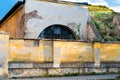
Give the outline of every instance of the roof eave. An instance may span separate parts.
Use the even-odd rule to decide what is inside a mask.
[[[26,2],[22,1],[24,2],[20,1],[18,2],[17,2],[9,12],[0,20],[0,26],[13,14],[19,7],[25,3]]]

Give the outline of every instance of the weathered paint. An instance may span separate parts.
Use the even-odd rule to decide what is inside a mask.
[[[7,59],[9,63],[10,62],[21,62],[25,63],[30,62],[34,62],[28,67],[36,67],[32,64],[35,62],[43,63],[47,63],[49,62],[53,64],[52,66],[50,63],[50,66],[54,68],[58,68],[61,67],[61,64],[66,63],[75,63],[77,62],[83,64],[81,63],[91,63],[95,65],[94,67],[98,67],[102,65],[99,65],[105,62],[109,62],[113,63],[120,62],[120,43],[107,43],[97,42],[91,43],[76,41],[60,41],[40,40],[9,40],[9,36],[7,35],[0,35],[0,45],[1,43],[0,50],[0,75],[7,74]],[[26,65],[28,66],[27,63]],[[87,65],[90,66],[89,64]]]
[[[20,38],[30,38],[34,39],[38,38],[38,37],[41,32],[42,31],[49,26],[54,25],[62,25],[70,28],[74,34],[75,34],[77,39],[86,40],[93,40],[95,36],[95,35],[93,31],[90,26],[87,24],[88,18],[88,9],[86,5],[73,4],[66,2],[62,3],[58,2],[60,3],[49,2],[44,0],[45,1],[33,0],[27,0],[25,6],[19,9],[14,13],[1,25],[0,26],[0,33],[4,31],[5,32],[9,34],[10,38],[15,38],[13,39]],[[30,4],[33,3],[35,4]],[[35,7],[30,7],[33,6]],[[86,26],[88,25],[88,27]]]
[[[77,42],[71,42],[57,41],[51,42],[53,41],[39,41],[39,45],[40,44],[38,47],[34,45],[34,41],[32,40],[10,40],[10,46],[9,61],[11,62],[15,62],[13,61],[18,62],[50,62],[54,61],[54,65],[55,63],[57,67],[61,62],[85,62],[83,61],[88,62],[93,62],[92,45],[91,43]]]
[[[17,39],[13,40],[9,40],[9,36],[7,35],[0,35],[0,45],[1,43],[0,50],[0,75],[7,74],[8,70],[7,66],[8,62],[12,62],[10,66],[9,64],[9,68],[12,68],[10,74],[12,76],[26,76],[24,75],[30,76],[26,74],[30,71],[26,72],[28,69],[25,68],[29,68],[31,69],[30,73],[34,72],[34,71],[37,72],[43,68],[43,73],[40,74],[41,76],[47,74],[48,74],[47,72],[50,72],[50,74],[57,74],[54,70],[58,70],[57,73],[61,72],[61,68],[62,69],[66,68],[66,70],[72,69],[76,67],[78,68],[75,68],[79,70],[79,67],[83,67],[83,64],[85,67],[83,68],[87,67],[86,70],[91,68],[92,67],[91,71],[96,70],[93,68],[98,67],[102,67],[103,71],[105,67],[105,72],[107,72],[108,69],[109,71],[110,72],[118,72],[120,59],[120,43],[108,43],[96,42],[92,43],[76,41],[68,41],[52,40],[54,41],[46,40],[21,40]],[[107,69],[106,67],[110,67],[116,65],[116,68],[110,69],[110,68]],[[20,74],[18,74],[16,73],[20,71],[21,71]],[[46,71],[46,66],[48,70],[49,71]],[[110,63],[111,65],[108,65],[107,63]],[[36,69],[41,68],[38,70]],[[53,73],[52,72],[51,70],[53,70]],[[86,72],[89,73],[89,71]],[[23,72],[22,70],[23,68]],[[85,72],[84,70],[83,72]],[[35,76],[34,74],[33,76]],[[38,76],[37,74],[36,76]],[[20,68],[22,69],[19,69]],[[73,71],[74,73],[74,70]],[[45,71],[45,74],[44,73]]]
[[[35,45],[35,41],[33,40],[24,40],[26,41],[22,40],[10,40],[10,46],[9,61],[11,62],[15,62],[13,61],[18,62],[51,62],[52,60],[52,50],[51,41],[39,41],[39,46],[37,46]]]
[[[67,41],[69,42],[65,41],[67,42],[61,41],[55,41],[54,44],[54,51],[58,50],[57,49],[58,47],[60,51],[57,53],[57,52],[53,54],[59,54],[60,56],[56,58],[55,57],[57,56],[54,56],[54,59],[60,59],[60,60],[61,63],[66,62],[93,62],[93,57],[92,48],[92,44],[91,43],[79,42],[71,42]]]
[[[120,60],[120,44],[118,43],[95,43],[94,45],[94,49],[98,48],[100,52],[99,51],[100,57],[100,61],[103,62],[119,62]]]
[[[0,77],[3,76],[7,75],[8,71],[8,59],[9,45],[9,36],[7,35],[1,35],[0,33]]]
[[[6,19],[6,23],[5,21],[1,26],[0,24],[0,32],[3,31],[7,33],[8,33],[10,38],[16,38],[20,37],[21,39],[21,33],[22,33],[24,32],[20,30],[22,30],[20,23],[22,24],[24,23],[21,23],[21,18],[24,13],[24,8],[21,8],[18,10],[12,15],[11,16],[7,21]]]
[[[80,5],[76,4],[73,3],[73,4],[65,2],[66,3],[55,3],[46,1],[32,0],[27,0],[25,6],[19,9],[7,20],[1,25],[0,26],[0,32],[3,31],[8,33],[11,39],[12,38],[30,38],[34,39],[38,38],[39,34],[46,28],[51,25],[56,25],[54,24],[63,25],[67,27],[71,28],[76,35],[77,39],[87,40],[88,36],[86,35],[90,33],[86,31],[87,26],[88,14],[88,10],[87,6]],[[32,3],[34,4],[31,4]],[[31,7],[32,6],[34,7]]]
[[[36,39],[43,30],[49,26],[57,24],[59,25],[63,25],[68,27],[72,29],[76,34],[79,37],[81,37],[81,39],[85,39],[86,37],[86,31],[88,16],[88,9],[87,7],[75,4],[76,5],[67,4],[67,1],[66,4],[56,3],[43,1],[37,0],[27,0],[25,6],[25,14],[29,14],[29,15],[30,18],[25,18],[27,19],[26,26],[27,29],[25,31],[25,36],[24,38]],[[32,15],[30,13],[36,11],[36,14]],[[40,18],[36,17],[35,15],[42,17]],[[30,16],[31,15],[31,17]]]
[[[75,41],[44,41],[40,40],[39,42],[39,46],[37,46],[33,43],[36,41],[32,40],[10,40],[9,55],[9,61],[12,62],[54,62],[54,66],[59,67],[60,65],[60,63],[69,62],[94,62],[99,65],[99,62],[119,62],[120,60],[120,44],[118,43],[90,43]],[[96,54],[96,50],[98,50],[97,52]],[[99,60],[98,58],[99,55]]]

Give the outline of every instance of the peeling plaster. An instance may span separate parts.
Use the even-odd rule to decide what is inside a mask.
[[[27,29],[26,25],[29,20],[34,18],[39,19],[44,19],[42,17],[37,14],[38,13],[37,10],[34,10],[28,13],[24,13],[21,18],[20,23],[20,28],[19,26],[18,31],[19,35],[18,33],[17,37],[22,38],[25,36],[25,30]]]
[[[26,24],[27,29],[25,33],[26,33],[25,38],[33,39],[37,39],[39,35],[43,30],[49,26],[57,24],[55,25],[62,25],[67,26],[73,30],[76,34],[77,36],[78,34],[79,39],[82,38],[86,39],[86,31],[88,16],[88,9],[86,8],[81,7],[83,6],[73,5],[61,4],[57,3],[47,2],[41,1],[31,0],[27,0],[25,6],[25,13],[28,13],[32,11],[36,10],[39,12],[36,14],[43,16],[41,17],[45,19],[41,19],[39,20],[34,18],[30,19],[29,18],[29,22],[28,20]],[[80,27],[79,26],[78,28],[79,24],[81,24]],[[82,36],[84,37],[79,37]],[[78,29],[79,28],[81,29]]]

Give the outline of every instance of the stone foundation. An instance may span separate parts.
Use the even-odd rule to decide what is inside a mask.
[[[90,74],[108,73],[119,73],[120,71],[120,66],[119,62],[114,63],[108,62],[101,63],[100,67],[94,67],[94,63],[90,62],[82,63],[61,63],[60,67],[53,67],[53,63],[25,63],[19,62],[21,63],[15,63],[11,62],[10,64],[9,62],[9,77],[36,77],[51,76],[64,76],[75,75]]]

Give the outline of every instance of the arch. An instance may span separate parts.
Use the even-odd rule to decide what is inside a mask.
[[[41,39],[63,39],[72,40],[76,40],[77,39],[74,31],[68,27],[67,26],[55,24],[56,25],[53,25],[49,26],[42,31],[39,35],[38,38]]]

